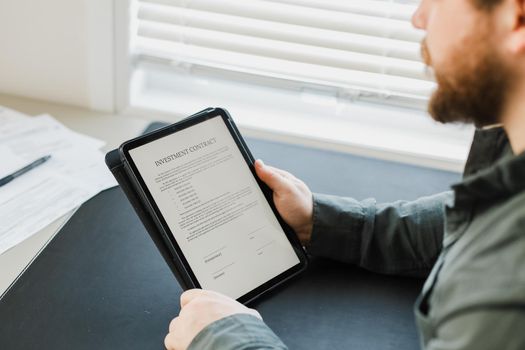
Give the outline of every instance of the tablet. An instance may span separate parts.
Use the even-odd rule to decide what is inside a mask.
[[[295,234],[280,217],[273,204],[271,190],[256,177],[252,156],[227,111],[219,108],[212,108],[201,114],[124,143],[119,150],[125,169],[135,188],[169,246],[178,270],[190,281],[193,287],[214,290],[246,303],[304,270],[307,265],[307,257]]]

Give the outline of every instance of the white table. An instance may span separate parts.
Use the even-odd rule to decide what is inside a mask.
[[[107,143],[104,150],[108,150],[116,147],[123,141],[137,135],[148,125],[149,121],[135,116],[116,115],[92,111],[76,107],[18,97],[4,95],[0,94],[0,105],[16,110],[29,115],[36,115],[46,113],[51,115],[71,129],[103,140]],[[72,213],[69,213],[25,241],[0,255],[0,296],[10,286],[38,254],[41,250],[67,220]]]

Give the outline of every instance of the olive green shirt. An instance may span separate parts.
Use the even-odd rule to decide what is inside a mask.
[[[453,191],[408,202],[403,201],[387,204],[378,204],[373,200],[357,201],[353,199],[323,195],[314,195],[314,228],[308,250],[310,254],[338,260],[380,273],[428,277],[415,306],[416,321],[419,329],[422,350],[444,350],[525,349],[525,154],[513,155],[504,131],[499,128],[476,132],[462,182],[453,186]],[[217,321],[204,329],[190,345],[190,349],[287,349],[277,336],[260,320],[250,315],[235,315]]]

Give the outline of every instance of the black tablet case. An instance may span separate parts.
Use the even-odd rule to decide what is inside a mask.
[[[83,204],[0,300],[0,349],[54,349],[163,349],[163,341],[169,321],[178,313],[178,301],[181,289],[156,248],[120,188],[116,187],[103,192]],[[259,300],[255,306],[267,323],[291,349],[305,349],[416,350],[419,346],[411,308],[421,285],[420,280],[379,275],[325,259],[312,259],[308,271],[297,280]],[[250,149],[268,163],[290,171],[309,184],[313,191],[364,198],[372,195],[380,201],[411,199],[445,190],[461,177],[457,174],[268,141],[247,139]],[[149,130],[164,126],[154,123]]]
[[[107,153],[105,159],[107,165],[111,172],[112,172],[118,183],[145,227],[152,240],[170,269],[183,289],[184,290],[194,287],[191,281],[186,274],[180,273],[174,260],[171,252],[163,238],[151,216],[140,199],[127,175],[120,157],[119,151],[115,149]]]
[[[165,241],[152,216],[147,209],[143,201],[138,194],[126,171],[118,149],[107,152],[105,159],[106,164],[116,179],[119,185],[132,205],[135,211],[143,223],[152,240],[166,262],[182,288],[185,290],[196,287],[188,276],[187,272],[179,270],[185,268],[180,261],[174,261],[179,258],[174,255],[169,247],[170,243]],[[254,158],[241,135],[235,124],[231,124],[234,131],[238,136],[242,147],[253,163]],[[186,118],[183,120],[198,117],[214,110],[214,108],[209,107]],[[151,130],[150,133],[160,130]],[[162,125],[163,128],[168,125]]]

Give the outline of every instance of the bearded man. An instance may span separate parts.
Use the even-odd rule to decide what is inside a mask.
[[[312,255],[327,257],[382,273],[428,277],[415,306],[415,312],[422,348],[427,350],[476,349],[525,350],[525,0],[423,0],[413,17],[413,25],[428,32],[422,47],[425,61],[433,69],[438,86],[429,103],[429,112],[433,118],[443,123],[456,122],[474,123],[477,129],[462,182],[453,186],[453,191],[413,201],[379,205],[371,201],[359,202],[354,199],[312,194],[305,184],[287,172],[256,162],[257,175],[273,189],[276,206],[282,217],[293,229]],[[171,322],[165,344],[168,349],[286,349],[286,347],[264,323],[258,313],[224,296],[209,291],[191,290],[181,294],[181,314]]]

